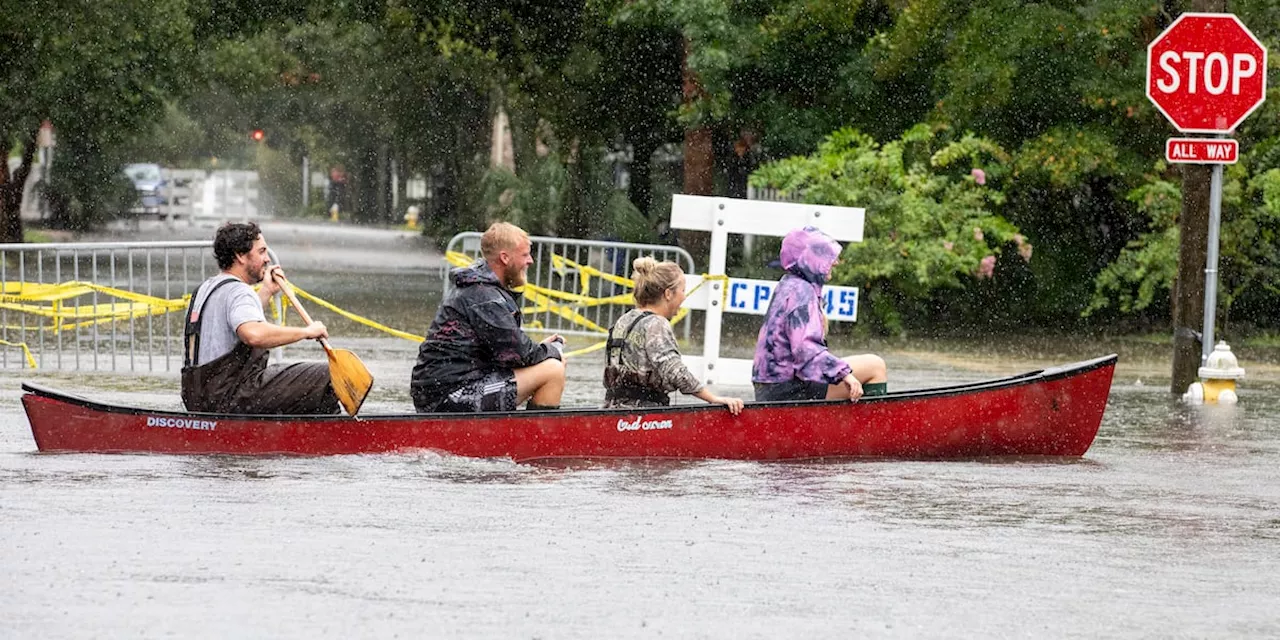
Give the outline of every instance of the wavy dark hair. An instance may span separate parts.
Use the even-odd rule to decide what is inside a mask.
[[[225,270],[233,265],[237,256],[250,253],[254,243],[261,234],[260,228],[253,222],[240,223],[228,222],[221,226],[217,231],[213,244],[214,255],[220,269]]]

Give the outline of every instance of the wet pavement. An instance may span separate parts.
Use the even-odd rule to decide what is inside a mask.
[[[354,272],[438,272],[447,266],[434,240],[423,236],[419,231],[358,226],[341,223],[279,219],[257,220],[269,245],[276,252],[286,269]],[[83,242],[182,241],[212,241],[217,227],[213,222],[188,223],[180,221],[171,226],[160,220],[142,220],[116,223],[101,231],[75,238]]]

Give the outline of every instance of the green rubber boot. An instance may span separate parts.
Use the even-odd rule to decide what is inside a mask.
[[[887,382],[879,382],[877,383],[863,383],[863,397],[868,397],[879,396],[887,394]]]

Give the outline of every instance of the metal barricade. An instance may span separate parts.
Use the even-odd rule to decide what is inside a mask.
[[[692,256],[682,248],[675,246],[572,239],[540,236],[530,236],[533,264],[528,268],[527,282],[543,288],[583,295],[592,298],[605,298],[630,292],[627,288],[599,277],[588,277],[584,289],[581,270],[571,264],[553,265],[553,256],[559,256],[570,262],[608,274],[629,278],[633,259],[648,255],[658,260],[675,262],[688,274],[698,274]],[[600,331],[587,328],[549,309],[525,315],[526,329],[566,335],[601,335]],[[617,304],[581,305],[565,302],[590,323],[606,330],[631,307]],[[445,251],[465,254],[474,259],[480,257],[481,232],[465,232],[455,235],[449,242]],[[452,286],[446,270],[444,279],[446,292]],[[683,331],[685,340],[689,338],[689,324],[686,320]]]
[[[183,313],[149,313],[138,316],[130,314],[130,302],[94,289],[78,295],[74,302],[50,301],[47,309],[22,296],[23,285],[52,285],[73,282],[85,282],[171,301],[191,292],[200,282],[217,272],[210,241],[178,242],[0,244],[0,283],[3,293],[0,311],[0,339],[13,344],[26,343],[40,369],[110,371],[179,371],[182,365]],[[116,319],[68,320],[56,313],[61,305],[120,313],[129,316]],[[0,368],[11,369],[25,367],[25,356],[13,346],[0,345]]]

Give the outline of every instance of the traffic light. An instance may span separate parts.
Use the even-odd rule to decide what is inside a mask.
[[[262,142],[265,138],[265,132],[261,129],[254,129],[251,134],[252,139],[257,142]]]

